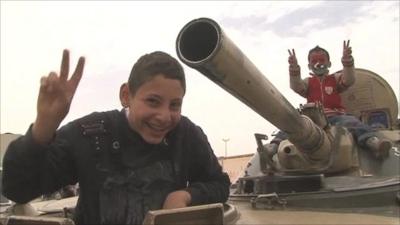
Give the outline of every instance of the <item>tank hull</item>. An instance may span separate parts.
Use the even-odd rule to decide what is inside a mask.
[[[359,213],[355,211],[343,213],[344,212],[322,211],[303,209],[291,209],[257,210],[253,209],[247,201],[230,200],[229,203],[233,207],[239,212],[234,218],[228,217],[231,220],[226,220],[226,224],[248,224],[261,225],[296,224],[321,225],[325,224],[346,225],[374,224],[385,225],[399,225],[399,217],[379,215]]]

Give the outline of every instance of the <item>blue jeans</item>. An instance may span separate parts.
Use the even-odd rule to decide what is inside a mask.
[[[337,126],[341,126],[347,128],[350,133],[352,134],[358,145],[362,147],[366,147],[366,143],[365,143],[368,138],[374,136],[378,136],[374,129],[371,127],[363,123],[356,117],[352,115],[338,115],[334,116],[328,117],[328,122],[332,125]],[[284,140],[288,138],[286,133],[282,131],[279,131],[275,136],[271,142],[271,143],[275,143],[278,144],[283,140]]]
[[[352,115],[338,115],[329,117],[328,118],[329,123],[332,125],[342,126],[348,129],[348,130],[353,136],[359,146],[364,147],[365,147],[365,143],[367,139],[373,136],[377,136],[377,134],[373,128],[363,123],[356,117]]]

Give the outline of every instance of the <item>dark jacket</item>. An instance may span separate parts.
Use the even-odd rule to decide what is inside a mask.
[[[80,194],[76,208],[75,223],[80,224],[91,224],[108,223],[116,217],[116,223],[127,221],[134,223],[141,220],[142,216],[138,219],[125,219],[132,214],[145,214],[146,210],[160,208],[167,194],[174,190],[185,189],[192,195],[192,205],[224,202],[228,199],[230,182],[228,176],[222,170],[205,135],[201,129],[184,116],[178,124],[167,136],[163,143],[156,145],[146,143],[139,134],[130,129],[123,111],[97,112],[71,122],[61,128],[57,131],[53,141],[47,146],[38,145],[33,141],[30,127],[26,134],[10,144],[3,160],[3,192],[6,197],[18,203],[25,203],[43,194],[54,192],[65,185],[79,183],[80,187]],[[131,213],[118,214],[120,208],[131,207]],[[135,206],[142,205],[140,209]]]

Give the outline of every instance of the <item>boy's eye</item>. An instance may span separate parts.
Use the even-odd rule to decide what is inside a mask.
[[[182,105],[182,103],[180,102],[172,102],[170,106],[171,106],[171,109],[177,111],[175,110],[180,110]]]
[[[314,64],[318,63],[318,60],[312,60],[311,63]]]
[[[160,102],[158,99],[154,98],[148,98],[145,100],[148,105],[153,106],[157,106],[161,103]]]
[[[319,63],[326,63],[326,60],[323,58],[315,58],[317,59],[312,59],[311,62],[312,64]]]

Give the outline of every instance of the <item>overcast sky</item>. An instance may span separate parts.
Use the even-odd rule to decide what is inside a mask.
[[[356,67],[371,70],[386,79],[399,100],[399,1],[253,1],[204,1],[200,2],[116,1],[53,1],[1,1],[1,110],[0,133],[9,132],[23,134],[34,120],[36,113],[36,102],[40,77],[48,74],[51,70],[58,71],[63,48],[68,48],[71,52],[71,65],[75,66],[79,56],[84,55],[86,59],[85,71],[69,113],[63,124],[94,111],[102,111],[120,108],[118,93],[120,84],[126,81],[133,63],[142,55],[157,50],[164,51],[176,57],[175,40],[181,28],[191,20],[201,17],[209,17],[216,21],[230,38],[257,67],[287,98],[295,108],[306,101],[290,90],[287,59],[289,49],[294,48],[302,69],[302,77],[307,76],[307,52],[318,44],[330,52],[332,64],[331,73],[342,69],[340,61],[343,40],[350,39]],[[228,156],[256,152],[254,133],[264,133],[270,135],[276,128],[260,116],[195,70],[184,66],[187,77],[187,91],[183,106],[183,114],[203,128],[217,156],[224,155],[224,143],[222,139],[230,139],[227,143]]]

